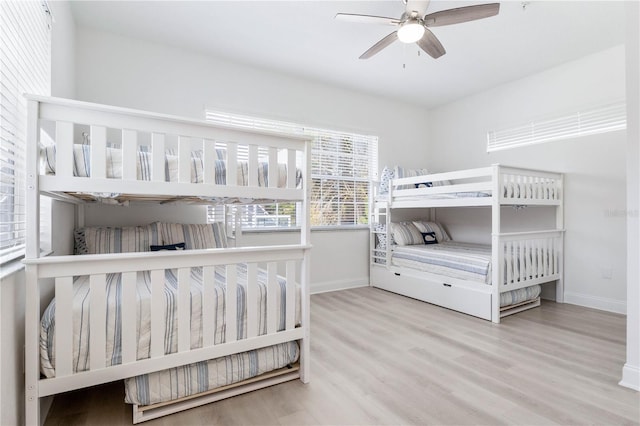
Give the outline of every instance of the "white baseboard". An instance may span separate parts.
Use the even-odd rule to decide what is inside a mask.
[[[351,279],[328,281],[316,283],[311,283],[311,294],[315,294],[333,291],[342,290],[361,287],[369,286],[369,278],[367,277],[357,279]]]
[[[575,293],[565,291],[564,296],[564,302],[567,303],[592,308],[620,314],[626,314],[626,301],[619,300]]]
[[[624,365],[622,379],[619,383],[619,385],[638,391],[640,391],[640,369],[638,366],[634,366],[627,363]]]

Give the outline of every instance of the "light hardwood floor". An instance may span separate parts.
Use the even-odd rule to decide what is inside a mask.
[[[490,425],[513,424],[617,425],[640,424],[640,398],[638,393],[617,385],[625,359],[625,317],[596,310],[544,301],[542,306],[507,318],[499,325],[373,288],[361,288],[312,296],[312,375],[310,384],[293,381],[152,421],[146,425],[218,425],[395,424]],[[122,402],[124,397],[123,384],[117,383],[57,396],[45,425],[131,425],[131,408]]]

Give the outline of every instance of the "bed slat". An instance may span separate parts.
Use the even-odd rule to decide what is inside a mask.
[[[68,177],[73,176],[73,159],[74,155],[73,150],[74,145],[73,142],[73,124],[69,122],[56,122],[56,162],[55,166],[56,170],[56,175]]]
[[[178,271],[178,309],[177,313],[178,327],[178,351],[182,352],[190,350],[191,328],[190,295],[191,273],[191,268],[180,268]]]
[[[89,346],[90,352],[90,369],[94,370],[102,368],[106,366],[106,305],[106,274],[90,275],[90,342]]]
[[[231,264],[226,266],[226,291],[225,295],[226,299],[225,308],[226,306],[225,331],[225,342],[227,343],[232,342],[237,340],[237,265]]]
[[[182,183],[191,183],[191,138],[184,136],[179,136],[178,141],[178,156],[179,168],[178,181]]]
[[[152,181],[161,182],[165,182],[165,134],[153,133],[151,142],[152,148],[152,170],[151,168]]]
[[[55,279],[55,291],[56,301],[55,322],[56,326],[55,343],[55,359],[56,377],[66,376],[72,374],[72,348],[73,344],[72,339],[73,334],[72,311],[73,283],[73,277],[62,277]]]
[[[268,163],[268,168],[269,166],[268,173],[269,187],[274,188],[278,187],[279,170],[278,159],[278,150],[274,147],[270,147],[268,150],[269,154]]]
[[[233,142],[228,142],[226,147],[227,161],[227,165],[226,170],[227,174],[226,179],[226,184],[230,186],[237,186],[238,156],[237,149],[238,151],[238,144]]]
[[[133,362],[137,359],[137,344],[136,327],[132,325],[137,323],[136,287],[137,283],[137,272],[126,272],[122,274],[122,314],[121,318],[122,342],[122,364]]]
[[[296,160],[297,152],[292,149],[287,149],[287,188],[296,188],[296,172],[297,174]]]
[[[137,143],[137,132],[133,130],[123,129],[122,132],[122,176],[124,180],[137,180],[137,152],[138,148]]]
[[[211,346],[215,343],[214,339],[215,335],[214,323],[215,319],[214,317],[216,300],[215,299],[215,267],[211,266],[203,267],[203,281],[202,310],[203,332],[203,347]]]
[[[91,144],[91,173],[90,171],[91,178],[98,179],[106,178],[106,128],[101,126],[94,126],[90,126]]]
[[[203,141],[203,183],[208,184],[215,185],[215,168],[217,157],[215,146],[215,142],[211,140],[205,139]]]
[[[164,317],[165,305],[164,300],[165,270],[152,270],[150,273],[152,293],[151,298],[150,314],[151,320],[151,333],[150,352],[151,358],[160,357],[165,354],[164,335],[165,337],[165,321]]]
[[[258,163],[259,165],[258,158],[258,145],[249,145],[249,150],[248,173],[248,185],[254,187],[258,187]]]
[[[247,337],[250,338],[258,335],[258,323],[257,312],[255,308],[257,305],[257,264],[253,263],[247,263],[247,283],[246,306],[251,308],[247,308]]]
[[[296,298],[296,281],[295,277],[296,267],[295,261],[286,261],[286,266],[286,321],[285,319],[286,331],[295,328],[295,316],[296,306],[295,302]]]
[[[267,333],[271,334],[276,332],[278,327],[278,314],[279,310],[277,304],[278,293],[280,292],[280,287],[277,278],[277,270],[278,264],[275,262],[269,262],[267,265]]]

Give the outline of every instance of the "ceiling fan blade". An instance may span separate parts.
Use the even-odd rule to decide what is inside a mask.
[[[445,54],[446,52],[444,48],[436,36],[427,28],[425,28],[425,32],[422,38],[416,42],[420,48],[432,57],[436,59]]]
[[[400,20],[393,18],[376,16],[356,14],[351,14],[339,13],[335,15],[335,19],[343,21],[350,22],[372,24],[394,25],[398,25],[400,22]]]
[[[425,15],[424,20],[425,27],[433,27],[442,26],[466,22],[489,17],[497,15],[499,13],[500,3],[492,3],[490,4],[476,5],[457,8],[445,10]]]
[[[396,30],[379,41],[369,49],[360,56],[359,59],[367,59],[373,56],[392,43],[397,40],[397,32]]]

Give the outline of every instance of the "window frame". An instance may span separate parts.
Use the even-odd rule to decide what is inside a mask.
[[[617,131],[626,129],[626,102],[622,100],[557,114],[528,121],[527,123],[505,127],[499,130],[487,130],[487,153],[528,146],[597,134]]]
[[[354,201],[354,213],[356,205],[362,205],[365,223],[358,223],[358,219],[355,215],[351,223],[328,224],[324,222],[314,224],[312,219],[311,230],[368,229],[370,198],[372,194],[372,183],[377,179],[378,169],[378,136],[368,135],[312,127],[290,122],[255,117],[205,108],[205,117],[207,121],[243,128],[247,128],[308,136],[313,139],[313,144],[310,150],[312,157],[311,162],[310,179],[313,184],[319,180],[330,179],[340,182],[366,183],[366,196],[361,203]],[[366,162],[366,177],[331,175],[325,175],[314,172],[314,155],[324,151],[318,147],[321,139],[333,141],[343,139],[348,139],[352,145],[361,144],[365,145],[366,154],[358,154],[355,150],[347,156],[352,158],[353,168],[358,160]],[[297,214],[300,204],[292,220],[297,225],[288,227],[259,227],[243,227],[242,232],[263,232],[299,229]],[[309,205],[310,213],[313,214],[313,200],[309,199]],[[208,209],[207,218],[212,221],[211,209]],[[338,203],[338,209],[346,203]],[[271,203],[266,205],[277,205],[283,203]],[[345,157],[345,152],[336,156]],[[340,169],[339,160],[336,164]]]

